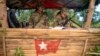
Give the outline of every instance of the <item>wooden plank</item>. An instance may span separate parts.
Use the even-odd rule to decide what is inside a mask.
[[[65,30],[65,31],[59,30],[59,31],[55,31],[55,30],[50,31],[48,30],[47,32],[43,32],[47,30],[43,30],[42,32],[41,30],[33,30],[32,32],[30,29],[29,32],[23,31],[22,29],[21,31],[14,31],[15,30],[7,32],[7,38],[9,37],[10,38],[10,37],[19,37],[19,38],[21,37],[24,36],[24,38],[29,38],[29,37],[32,38],[33,37],[33,38],[38,38],[36,37],[37,35],[38,37],[41,36],[40,38],[44,37],[43,38],[62,38],[63,37],[65,38],[65,37],[86,37],[87,38],[88,37],[88,38],[93,38],[93,37],[95,38],[100,36],[100,32],[97,32],[95,33],[95,32],[92,33],[92,32],[89,32],[87,31],[87,32],[85,32],[84,31],[82,32],[82,31],[81,32],[78,32],[77,31],[75,32],[74,30],[73,31],[69,31],[67,30],[67,31]],[[36,32],[38,32],[36,33]],[[14,33],[12,34],[12,33]],[[67,31],[68,31],[68,32]],[[88,36],[89,36],[89,37]]]
[[[26,38],[31,37],[32,38],[32,37],[35,38],[34,36],[41,36],[42,37],[42,36],[45,36],[46,38],[50,38],[51,37],[51,38],[54,37],[54,38],[57,37],[58,38],[58,37],[61,38],[61,37],[64,37],[65,38],[65,37],[87,37],[90,36],[89,38],[91,37],[92,38],[92,37],[99,37],[100,36],[100,31],[96,32],[95,31],[94,32],[92,31],[92,32],[86,30],[75,30],[75,29],[68,29],[68,30],[47,30],[47,29],[39,29],[38,31],[37,29],[9,29],[7,30],[7,39],[8,37],[20,37],[21,36],[22,37],[22,36]],[[13,33],[13,34],[12,34]],[[60,37],[59,36],[60,36]],[[36,38],[37,38],[37,37]]]
[[[10,49],[13,49],[19,46],[23,48],[23,49],[27,48],[25,49],[34,49],[35,46],[34,39],[6,39],[6,45],[7,43],[6,47],[8,48],[13,47]],[[75,46],[76,50],[78,48],[80,48],[80,45],[82,47],[84,43],[82,39],[82,41],[80,40],[75,40],[71,39],[73,40],[61,40],[61,42],[59,46],[61,46],[58,48],[63,49],[65,49],[71,46],[74,48]]]
[[[77,56],[82,55],[80,53],[82,52],[77,51],[73,51],[61,50],[57,50],[57,52],[55,53],[49,53],[45,54],[46,56],[50,55],[51,56],[66,56],[70,55],[74,56],[79,55]],[[36,55],[36,50],[23,50],[26,56],[27,55],[29,54]],[[8,56],[11,55],[12,56],[15,52],[15,50],[11,50],[8,52]],[[66,52],[67,52],[67,53],[66,54]]]
[[[32,49],[35,49],[35,45],[33,44],[29,45],[25,45],[21,44],[23,45],[17,44],[8,44],[7,43],[6,48],[10,50],[10,49],[14,49],[18,47],[22,47],[22,49],[30,49],[28,50]],[[62,50],[66,50],[70,48],[74,48],[78,50],[82,50],[83,48],[83,44],[82,46],[83,42],[81,45],[74,43],[76,44],[72,43],[74,44],[70,43],[65,46],[59,45],[59,47],[58,48]],[[70,44],[70,45],[69,46],[69,44]]]
[[[81,37],[77,36],[73,37],[75,36],[70,37],[72,36],[61,36],[57,35],[59,36],[9,36],[5,38],[8,39],[43,39],[41,38],[48,39],[66,39],[70,38],[74,39],[78,38],[80,40],[81,39],[82,40],[87,39],[91,39],[95,38],[99,39],[99,36],[79,36]]]

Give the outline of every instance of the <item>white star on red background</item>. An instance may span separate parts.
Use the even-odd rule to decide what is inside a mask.
[[[42,41],[40,45],[39,43],[40,50],[47,50],[47,44]]]

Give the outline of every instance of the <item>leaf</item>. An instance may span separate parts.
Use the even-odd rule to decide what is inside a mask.
[[[25,56],[23,50],[22,51],[21,47],[17,47],[19,48],[16,48],[16,50],[14,54],[14,56]]]

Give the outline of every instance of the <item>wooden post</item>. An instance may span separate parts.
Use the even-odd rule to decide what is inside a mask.
[[[7,9],[6,4],[6,0],[0,0],[0,16],[1,24],[3,25],[1,25],[4,30],[6,30],[4,29],[8,27],[7,18]],[[3,51],[4,53],[3,52],[4,56],[6,56],[6,52],[5,41],[5,33],[2,40],[3,40]]]
[[[4,56],[7,56],[6,52],[7,54],[6,49],[6,40],[4,35],[3,37],[3,52]]]
[[[7,18],[7,9],[6,4],[6,0],[0,0],[0,19],[2,24],[2,28],[7,28],[8,27]]]
[[[95,3],[96,0],[90,0],[90,3],[88,11],[86,23],[85,28],[88,29],[90,28],[93,15],[94,11]]]
[[[83,51],[82,56],[85,56],[87,47],[88,42],[88,38],[87,40],[86,38],[84,47]]]

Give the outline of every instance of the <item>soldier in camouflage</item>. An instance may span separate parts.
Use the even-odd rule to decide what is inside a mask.
[[[54,16],[54,22],[53,20],[54,24],[53,26],[55,27],[56,26],[60,26],[67,27],[68,19],[68,13],[66,8],[64,8],[60,9],[61,10],[57,13],[58,14]]]
[[[48,19],[47,15],[44,11],[44,7],[40,5],[41,6],[37,6],[36,9],[35,13],[33,13],[29,20],[29,28],[38,28],[36,29],[41,28],[43,29],[48,28],[48,21],[47,23]]]

